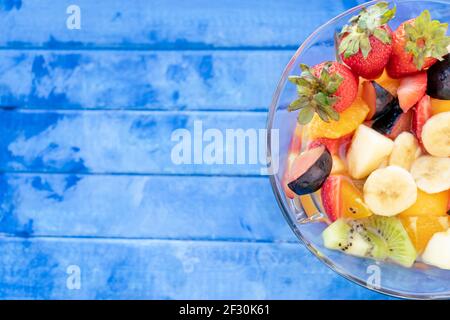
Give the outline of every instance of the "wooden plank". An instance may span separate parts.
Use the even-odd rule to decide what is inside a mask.
[[[88,240],[74,239],[32,239],[4,238],[0,243],[0,298],[5,299],[27,298],[42,299],[385,299],[385,296],[371,292],[347,281],[324,266],[300,244],[235,243],[175,241]],[[79,282],[80,290],[74,289]],[[81,282],[76,281],[79,274]],[[72,276],[68,277],[67,270]]]
[[[217,129],[222,136],[221,145],[216,145],[219,151],[224,150],[229,146],[228,155],[234,150],[236,155],[238,151],[236,139],[234,148],[224,140],[228,129],[250,129],[259,136],[259,129],[264,129],[266,124],[266,113],[220,112],[153,112],[93,111],[82,113],[75,111],[4,111],[0,112],[0,170],[4,171],[76,173],[153,174],[176,174],[239,175],[261,175],[261,169],[266,167],[265,150],[266,142],[264,137],[255,136],[256,143],[246,140],[247,152],[251,148],[259,153],[256,163],[252,165],[247,153],[245,164],[238,164],[237,157],[228,165],[224,154],[221,158],[224,164],[209,164],[206,157],[195,163],[195,155],[208,155],[206,147],[212,141],[194,139],[194,129],[198,128],[197,132],[204,132],[209,129]],[[187,163],[177,164],[172,156],[173,149],[181,141],[190,141],[191,154],[187,156]],[[186,129],[191,137],[180,138],[171,134],[177,129]],[[180,154],[175,150],[174,155]]]
[[[32,174],[1,174],[0,179],[0,233],[18,236],[65,236],[143,238],[251,241],[297,241],[281,214],[271,190],[269,179],[256,177],[218,177],[118,176],[60,175]]]
[[[236,0],[220,1],[198,0],[187,1],[161,0],[133,0],[127,1],[113,0],[78,0],[74,3],[70,0],[53,1],[49,0],[0,1],[0,46],[8,48],[26,48],[33,47],[57,49],[92,48],[122,48],[157,49],[161,50],[179,49],[232,48],[242,47],[249,48],[296,48],[317,27],[343,11],[365,1],[359,0],[321,1],[293,0],[280,1]],[[68,5],[77,4],[81,10],[81,30],[69,30],[66,25],[66,21],[69,16],[66,12]]]
[[[113,109],[213,110],[266,110],[269,105],[282,71],[292,55],[293,51],[231,51],[169,52],[103,51],[97,52],[11,51],[0,51],[0,106],[28,108]]]

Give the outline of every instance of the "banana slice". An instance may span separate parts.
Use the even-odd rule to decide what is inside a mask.
[[[450,111],[448,112],[440,113],[430,118],[425,124],[423,128],[422,135],[422,139],[425,149],[432,155],[438,157],[450,157]]]
[[[407,209],[416,202],[417,194],[417,187],[411,174],[406,170],[397,166],[389,166],[385,168],[378,169],[371,173],[364,185],[364,200],[366,204],[373,213],[383,216],[393,216],[398,214]]]
[[[427,193],[432,194],[441,192],[446,190],[450,188],[450,158],[442,158],[430,156],[422,156],[417,159],[413,164],[411,169],[411,173],[415,180],[417,184],[418,188]]]
[[[408,132],[403,132],[395,139],[394,144],[393,150],[389,158],[389,165],[395,165],[403,168],[409,171],[414,161],[420,156],[421,150],[418,142],[414,135]]]

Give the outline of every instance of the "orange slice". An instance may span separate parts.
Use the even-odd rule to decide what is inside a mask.
[[[435,233],[440,232],[447,230],[449,226],[449,222],[448,217],[440,216],[420,216],[416,217],[408,216],[399,217],[406,230],[418,253],[422,253],[431,238]]]
[[[450,100],[442,100],[431,98],[431,109],[432,115],[435,115],[439,113],[448,112],[450,111]]]
[[[399,214],[404,217],[411,216],[447,216],[447,208],[449,193],[449,191],[444,191],[439,193],[431,194],[426,193],[418,189],[417,199],[415,203],[410,207],[401,213]]]
[[[336,139],[342,137],[355,131],[358,126],[364,121],[370,109],[361,97],[357,97],[353,104],[347,109],[340,113],[340,119],[336,121],[325,122],[321,120],[319,116],[315,114],[312,120],[307,126],[309,135],[311,139],[322,138],[327,138]]]
[[[341,213],[345,218],[358,219],[369,217],[372,213],[365,204],[363,200],[363,195],[361,191],[357,187],[347,180],[343,179],[342,181],[340,194],[341,200]]]

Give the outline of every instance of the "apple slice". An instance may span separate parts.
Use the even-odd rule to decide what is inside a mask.
[[[348,170],[351,176],[356,179],[364,179],[372,172],[378,168],[382,162],[386,160],[392,152],[394,146],[394,142],[388,138],[374,130],[364,125],[360,125],[356,131],[354,136],[347,156],[348,164]]]
[[[441,232],[435,233],[428,243],[422,256],[423,261],[428,264],[444,269],[450,270],[450,229],[445,232]]]

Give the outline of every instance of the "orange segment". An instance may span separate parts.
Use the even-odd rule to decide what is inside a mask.
[[[426,216],[411,217],[413,216],[406,217],[404,216],[400,218],[400,219],[406,230],[418,253],[421,253],[425,248],[431,238],[435,233],[444,231],[448,229],[449,225],[448,217]]]
[[[363,200],[363,196],[359,189],[347,180],[342,181],[340,197],[341,195],[341,210],[342,214],[345,218],[358,219],[369,217],[373,214],[364,203]]]
[[[332,158],[332,167],[331,174],[338,174],[347,175],[347,170],[345,162],[338,156],[337,155],[333,155]]]
[[[369,109],[367,105],[361,97],[358,97],[350,107],[340,113],[340,119],[336,121],[325,122],[321,120],[319,116],[315,114],[312,120],[307,126],[309,135],[311,139],[322,138],[327,138],[336,139],[351,133],[364,121],[369,111]]]
[[[318,210],[313,201],[312,198],[313,195],[302,195],[304,196],[299,196],[299,199],[301,203],[304,210],[308,217],[310,217],[318,212]]]
[[[449,112],[450,110],[450,100],[442,100],[431,98],[431,110],[433,115],[438,114],[438,113]]]
[[[394,79],[390,77],[389,76],[385,70],[381,77],[375,80],[378,84],[392,94],[392,95],[397,96],[397,91],[400,85],[400,80],[398,79]]]
[[[449,192],[447,191],[442,192],[434,194],[429,194],[422,191],[418,189],[417,199],[414,205],[409,208],[401,213],[400,215],[405,217],[410,216],[446,216]]]

